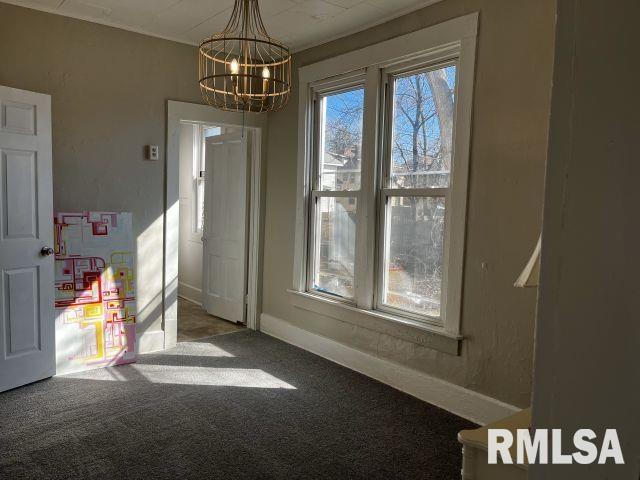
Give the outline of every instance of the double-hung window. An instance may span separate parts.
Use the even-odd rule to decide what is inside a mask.
[[[356,229],[358,218],[358,198],[360,190],[362,155],[364,96],[363,84],[341,84],[339,90],[315,91],[313,102],[314,131],[313,140],[313,173],[311,199],[311,242],[309,246],[309,264],[308,289],[322,294],[331,295],[347,300],[354,300]]]
[[[443,64],[412,67],[407,71],[382,71],[385,96],[381,160],[380,213],[380,236],[378,240],[377,307],[397,314],[437,322],[441,317],[445,268],[445,234],[450,217],[447,211],[450,189],[453,133],[455,124],[456,59]]]
[[[349,307],[353,311],[458,336],[466,212],[471,109],[477,16],[471,15],[300,69],[300,79],[299,190],[294,292]]]

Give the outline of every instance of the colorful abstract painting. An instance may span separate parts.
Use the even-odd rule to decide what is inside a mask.
[[[55,252],[56,359],[58,375],[106,366],[135,362],[135,334],[136,312],[135,289],[135,261],[131,213],[97,212],[57,213],[54,218]]]

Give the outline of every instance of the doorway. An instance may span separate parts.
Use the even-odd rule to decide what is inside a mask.
[[[188,341],[240,330],[246,322],[246,261],[248,244],[246,240],[246,211],[247,183],[250,157],[246,155],[241,160],[235,152],[220,151],[228,142],[224,142],[224,138],[235,137],[244,138],[237,127],[221,126],[190,121],[180,121],[179,174],[179,216],[178,309],[177,342]],[[229,284],[216,267],[226,259],[219,256],[209,261],[213,240],[217,238],[227,238],[229,232],[235,233],[232,243],[236,250],[235,255],[240,265],[230,265],[224,276],[236,278],[235,291],[231,292],[234,297],[227,301],[231,308],[220,308],[220,296],[211,294],[212,288],[217,291]],[[228,215],[215,214],[221,210]],[[230,177],[238,177],[234,182]]]
[[[166,209],[164,223],[165,230],[163,314],[164,348],[170,348],[177,343],[244,328],[258,329],[258,309],[261,244],[261,220],[263,171],[260,160],[265,157],[262,135],[266,125],[266,117],[260,116],[220,111],[208,106],[169,101],[168,110]],[[233,231],[234,235],[218,235],[222,232]],[[244,164],[244,172],[237,168]],[[246,186],[242,193],[239,185]]]

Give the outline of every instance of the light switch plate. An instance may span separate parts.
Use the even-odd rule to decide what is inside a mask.
[[[148,160],[155,161],[159,159],[159,147],[156,145],[147,145],[145,148],[145,158]]]

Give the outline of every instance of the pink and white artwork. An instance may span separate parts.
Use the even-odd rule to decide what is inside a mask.
[[[136,312],[135,287],[135,260],[132,227],[132,215],[128,213],[102,212],[81,212],[77,213],[57,213],[54,218],[55,238],[55,279],[56,347],[57,375],[107,366],[135,362],[135,334]]]

